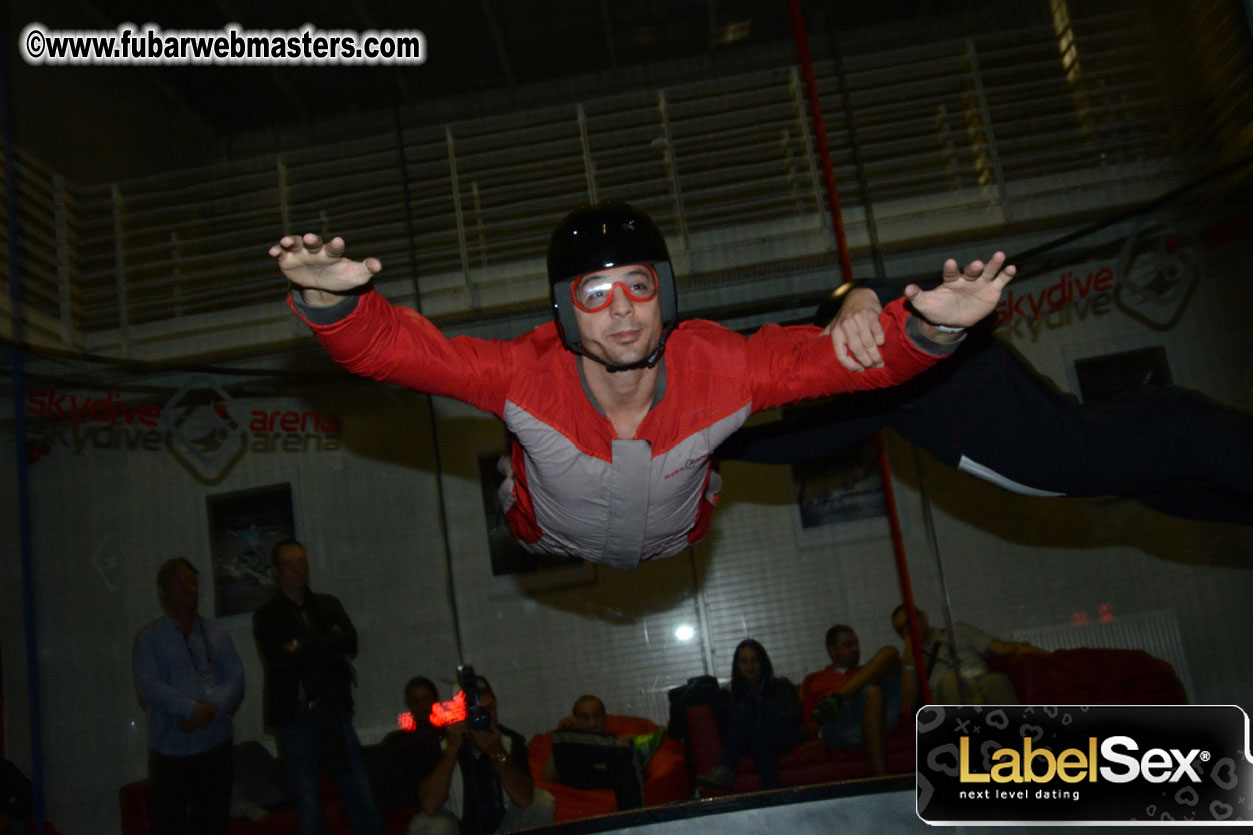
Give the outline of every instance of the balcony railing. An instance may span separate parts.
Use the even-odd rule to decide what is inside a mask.
[[[20,151],[14,161],[18,239],[25,337],[31,341],[129,354],[134,335],[158,323],[193,321],[275,300],[279,287],[264,250],[284,232],[316,231],[344,235],[354,253],[377,255],[402,293],[418,289],[425,311],[470,314],[485,309],[484,298],[538,301],[545,293],[541,260],[549,231],[564,212],[588,200],[628,199],[654,215],[678,256],[692,265],[768,260],[790,245],[797,255],[824,251],[831,241],[804,94],[796,68],[785,68],[460,122],[371,137],[106,185],[77,188]],[[1132,17],[1113,15],[1073,21],[1079,73],[1051,27],[1027,29],[848,58],[839,73],[831,61],[815,65],[841,196],[851,227],[861,223],[871,203],[881,241],[945,232],[918,219],[974,207],[1003,222],[1046,222],[1045,199],[1087,194],[1112,206],[1129,182],[1155,189],[1171,150],[1161,129],[1166,108]],[[849,120],[856,129],[861,170],[854,167]],[[0,267],[8,278],[7,248],[0,246]],[[411,235],[418,277],[409,268]]]

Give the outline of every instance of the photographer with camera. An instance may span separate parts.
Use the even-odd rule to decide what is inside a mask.
[[[464,697],[465,719],[445,725],[442,755],[434,771],[420,783],[418,793],[422,811],[410,822],[408,835],[482,835],[537,827],[552,823],[556,802],[549,792],[535,788],[528,769],[526,744],[523,735],[498,724],[496,698],[485,677],[475,675],[471,667],[461,667],[458,675]]]

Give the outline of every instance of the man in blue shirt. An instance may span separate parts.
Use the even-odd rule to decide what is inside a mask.
[[[244,687],[243,666],[230,635],[220,622],[198,616],[198,571],[182,557],[168,560],[157,572],[157,590],[166,615],[142,628],[133,647],[133,670],[136,687],[147,715],[152,791],[152,832],[156,835],[186,835],[189,816],[200,835],[219,835],[227,830],[232,782],[233,714],[242,699]]]

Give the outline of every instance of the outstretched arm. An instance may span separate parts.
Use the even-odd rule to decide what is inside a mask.
[[[324,244],[320,236],[311,233],[300,236],[285,236],[269,250],[270,256],[274,258],[283,274],[300,290],[304,303],[312,307],[329,307],[368,284],[372,277],[383,269],[378,258],[367,258],[360,262],[345,258],[346,245],[342,237],[335,237]]]
[[[1004,287],[1016,273],[1014,265],[1004,265],[1005,255],[997,251],[988,262],[974,261],[961,271],[955,259],[947,259],[942,270],[942,283],[931,291],[922,291],[918,285],[912,284],[905,288],[905,295],[919,316],[923,333],[937,342],[954,342],[960,335],[941,332],[934,326],[969,327],[993,311]],[[865,287],[856,287],[848,292],[834,319],[822,331],[831,336],[838,360],[849,370],[856,371],[883,366],[883,362],[879,347],[884,344],[884,330],[880,318],[882,303],[876,291]]]
[[[344,256],[344,239],[336,237],[325,243],[314,233],[283,238],[268,251],[291,284],[290,307],[306,322],[334,360],[353,373],[432,394],[452,397],[499,416],[504,406],[505,394],[513,377],[514,365],[511,346],[503,341],[460,336],[449,339],[417,311],[392,304],[371,288],[371,279],[382,271],[381,261],[372,257],[357,262]]]

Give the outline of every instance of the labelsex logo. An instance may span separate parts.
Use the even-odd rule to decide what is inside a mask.
[[[990,756],[997,763],[986,773],[971,771],[968,737],[960,737],[960,779],[962,783],[1047,783],[1056,778],[1068,783],[1095,782],[1099,778],[1115,783],[1129,783],[1141,777],[1150,783],[1177,782],[1185,777],[1196,784],[1202,779],[1193,766],[1194,760],[1208,761],[1209,753],[1195,748],[1185,753],[1178,749],[1150,748],[1137,758],[1127,754],[1140,750],[1137,741],[1122,734],[1105,739],[1098,750],[1097,737],[1089,737],[1086,752],[1076,748],[1068,748],[1055,755],[1046,748],[1033,748],[1031,738],[1024,738],[1021,753],[1012,748],[1001,748]],[[1100,765],[1102,758],[1116,765]]]

